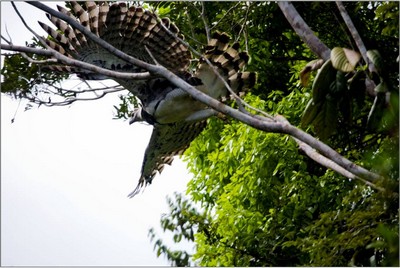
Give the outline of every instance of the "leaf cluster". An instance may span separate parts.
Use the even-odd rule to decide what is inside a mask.
[[[322,140],[327,142],[329,138],[335,134],[340,130],[346,129],[348,130],[353,129],[353,136],[360,140],[371,132],[377,132],[395,133],[398,128],[399,115],[398,104],[398,92],[395,88],[390,86],[388,79],[388,73],[383,63],[383,59],[377,50],[371,50],[367,52],[368,57],[375,67],[377,71],[372,73],[366,70],[367,67],[356,69],[356,64],[361,59],[357,52],[343,48],[335,47],[332,51],[330,60],[326,61],[322,66],[318,65],[313,61],[306,65],[300,74],[305,82],[310,71],[320,68],[314,80],[312,87],[312,98],[310,99],[302,117],[302,128],[313,125],[316,135]],[[377,85],[374,89],[375,99],[368,98],[367,94],[368,90],[366,80],[369,75],[371,76],[375,75],[377,79]]]
[[[1,75],[3,76],[3,80],[1,83],[1,92],[12,96],[15,98],[24,98],[31,99],[41,93],[46,91],[46,86],[55,84],[67,78],[69,76],[64,73],[56,73],[43,66],[33,63],[18,53],[12,53],[8,54],[5,54],[4,63],[1,69]],[[32,54],[25,55],[35,61],[47,60],[44,56]],[[39,43],[35,38],[31,43],[26,43],[26,47],[41,47]]]

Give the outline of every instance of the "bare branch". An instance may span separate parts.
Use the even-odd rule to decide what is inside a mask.
[[[185,15],[187,16],[188,20],[187,19],[190,28],[191,34],[187,34],[183,33],[186,38],[189,38],[198,44],[202,46],[206,45],[202,43],[195,38],[195,33],[192,22],[189,12],[185,11]]]
[[[146,51],[149,55],[150,57],[153,61],[155,65],[160,65],[156,59],[146,45],[144,46]]]
[[[93,88],[89,85],[86,83],[86,84],[88,87],[88,89],[77,90],[69,89],[58,87],[52,84],[53,85],[49,85],[54,88],[58,91],[68,93],[76,94],[93,93],[106,90],[109,89],[116,89],[120,91],[124,90],[124,88],[120,86],[107,86],[100,88]],[[87,81],[82,81],[82,83],[84,83]],[[57,94],[61,94],[59,93],[54,93]],[[75,85],[74,87],[76,87]]]
[[[193,7],[198,11],[203,22],[206,35],[207,41],[211,40],[210,29],[208,25],[207,18],[205,12],[205,2],[203,1],[201,1],[201,8],[202,6],[201,12],[193,3]]]
[[[331,50],[315,35],[291,3],[284,1],[278,1],[278,5],[282,11],[284,15],[290,24],[297,34],[310,49],[319,57],[326,60],[330,59],[330,54]]]
[[[12,45],[1,44],[1,49],[21,52],[32,53],[36,54],[50,57],[54,57],[57,61],[69,66],[73,66],[108,76],[109,77],[124,79],[128,79],[141,80],[148,79],[152,77],[149,72],[139,73],[124,73],[120,72],[112,71],[108,69],[102,68],[95,65],[76,60],[65,56],[54,50],[49,50]]]
[[[244,30],[246,26],[247,22],[248,15],[250,10],[251,5],[250,3],[247,7],[243,23],[239,32],[236,41],[235,39],[236,43],[239,39],[241,34]]]
[[[373,188],[380,191],[384,191],[384,189],[380,187],[377,186],[369,181],[365,180],[360,177],[355,175],[355,174],[350,172],[330,159],[322,155],[312,148],[307,144],[292,136],[292,137],[296,142],[301,150],[314,161],[340,174],[345,177],[346,177],[350,179],[357,179],[368,185]],[[284,121],[288,120],[280,115],[280,120]]]
[[[12,0],[11,4],[21,21],[28,30],[37,38],[44,47],[51,50],[51,48],[46,44],[45,40],[34,31],[33,30],[33,29],[29,27],[22,15],[21,15],[19,11],[15,5],[13,1]]]
[[[2,39],[9,44],[13,43],[12,42],[12,39],[8,31],[7,25],[6,27],[5,25],[7,36],[8,34],[9,40],[8,40],[2,35],[1,34],[1,39]]]
[[[109,90],[101,92],[102,93],[96,96],[97,97],[89,98],[70,98],[63,101],[57,102],[52,101],[52,102],[45,101],[35,97],[31,97],[27,96],[26,98],[32,102],[37,104],[46,106],[50,107],[55,106],[65,106],[70,105],[75,102],[78,101],[88,101],[97,100],[102,98],[108,94],[118,92],[123,90],[125,89],[112,89],[114,90]]]
[[[323,155],[350,172],[357,176],[371,182],[375,182],[382,177],[359,166],[342,156],[330,147],[324,143],[318,140],[307,133],[291,125],[284,117],[280,116],[276,116],[276,119],[283,123],[283,132],[292,136],[296,138],[317,150]]]

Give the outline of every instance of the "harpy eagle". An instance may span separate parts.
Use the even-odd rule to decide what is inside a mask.
[[[256,73],[242,71],[248,60],[247,52],[240,52],[238,43],[229,45],[230,38],[224,33],[214,33],[206,48],[203,56],[193,72],[189,66],[193,57],[188,48],[175,37],[183,38],[178,29],[168,18],[160,18],[154,13],[139,6],[128,6],[124,3],[88,2],[81,4],[71,1],[71,11],[58,5],[58,10],[74,19],[93,33],[116,48],[129,55],[148,63],[154,64],[154,60],[201,91],[216,99],[221,100],[231,95],[224,84],[204,59],[208,59],[230,86],[235,93],[245,92],[254,85],[256,78]],[[215,114],[210,108],[193,98],[183,90],[177,87],[166,79],[161,77],[155,77],[144,80],[136,80],[111,78],[135,95],[141,102],[141,108],[136,108],[130,122],[143,121],[153,125],[153,131],[145,153],[138,185],[128,196],[132,197],[137,194],[142,187],[151,183],[156,174],[161,172],[166,164],[171,164],[174,156],[182,154],[206,126],[206,119]],[[85,36],[78,30],[56,17],[47,14],[48,19],[57,27],[57,31],[40,21],[42,28],[52,37],[45,40],[48,46],[66,56],[104,68],[117,71],[131,73],[146,71],[121,59],[107,51]],[[49,68],[58,71],[62,71],[77,74],[80,78],[88,80],[96,80],[109,79],[103,75],[74,67],[56,65]]]

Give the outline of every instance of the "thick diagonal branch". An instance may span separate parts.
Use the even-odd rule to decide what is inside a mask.
[[[244,123],[257,129],[269,132],[289,134],[290,135],[305,143],[315,149],[324,156],[330,159],[337,164],[348,171],[361,178],[372,183],[381,178],[379,175],[369,171],[359,166],[342,156],[330,147],[303,131],[295,127],[285,120],[279,120],[279,117],[274,117],[280,121],[274,122],[266,118],[263,120],[261,116],[254,117],[254,116],[246,114],[230,107],[222,103],[199,91],[162,66],[158,66],[159,69],[156,73],[166,78],[180,88],[184,90],[197,100],[208,105],[214,109],[222,113],[230,116]]]

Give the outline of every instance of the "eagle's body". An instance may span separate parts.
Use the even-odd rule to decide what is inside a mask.
[[[59,11],[76,19],[89,30],[113,46],[127,54],[149,63],[162,65],[201,91],[216,99],[220,99],[229,96],[229,92],[210,66],[202,58],[194,73],[188,68],[192,59],[189,50],[176,37],[184,38],[179,33],[178,28],[167,19],[159,19],[155,14],[140,7],[128,7],[123,3],[115,3],[110,6],[106,3],[85,2],[85,9],[78,2],[70,2],[72,7],[72,13],[59,6]],[[134,196],[144,184],[149,184],[157,173],[162,171],[165,164],[171,164],[174,156],[183,153],[193,139],[200,134],[206,124],[206,119],[215,113],[205,105],[195,100],[183,90],[175,86],[164,78],[157,77],[144,80],[113,79],[140,99],[142,107],[136,109],[130,122],[145,121],[154,126],[152,135],[144,157],[139,183],[135,190],[130,196]],[[113,55],[86,37],[80,32],[59,19],[48,15],[49,18],[59,31],[55,31],[51,27],[39,22],[42,27],[54,40],[47,39],[47,44],[52,48],[69,57],[115,71],[134,73],[146,71]],[[229,37],[225,34],[215,33],[206,48],[204,57],[214,65],[219,73],[236,93],[252,86],[255,82],[255,73],[241,71],[248,58],[246,53],[238,51],[238,44],[229,45]],[[75,73],[83,79],[92,80],[107,79],[108,77],[85,70],[64,66],[53,66],[51,69]]]

